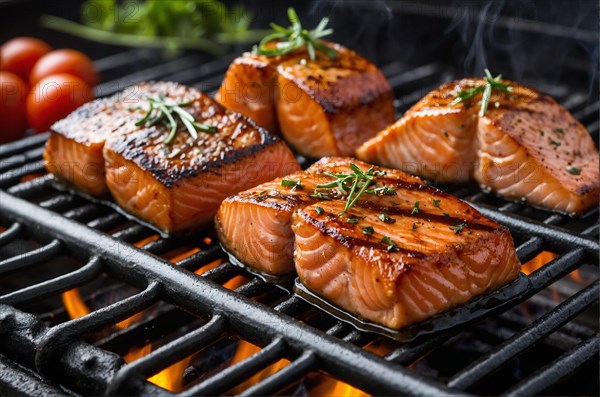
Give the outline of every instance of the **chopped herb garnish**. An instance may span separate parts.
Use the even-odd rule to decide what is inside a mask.
[[[294,8],[289,7],[287,13],[291,26],[286,28],[271,22],[271,26],[274,32],[264,37],[259,44],[254,46],[253,51],[256,54],[272,57],[284,55],[300,48],[305,47],[311,60],[316,60],[316,51],[320,51],[327,55],[330,59],[337,59],[337,54],[335,50],[324,43],[321,38],[329,35],[333,33],[333,29],[325,29],[330,19],[325,17],[321,20],[315,29],[311,30],[304,29]],[[273,41],[277,42],[273,45],[268,45]]]
[[[417,229],[417,227],[416,223],[413,223],[412,226],[412,231],[416,231]]]
[[[323,213],[324,211],[324,209],[322,207],[318,206],[317,207],[316,205],[315,210],[319,215]]]
[[[359,218],[355,216],[349,216],[347,220],[348,223],[353,224],[357,224],[359,220]]]
[[[176,116],[186,128],[193,139],[198,139],[197,131],[202,131],[210,134],[217,132],[217,127],[212,125],[208,125],[197,123],[194,118],[189,112],[186,111],[181,107],[190,105],[193,101],[178,103],[167,100],[161,93],[156,98],[148,95],[145,96],[149,103],[149,107],[145,115],[134,124],[137,126],[153,126],[160,122],[170,128],[170,132],[164,143],[168,145],[172,143],[179,127]]]
[[[450,217],[449,213],[445,212],[442,214],[446,217]]]
[[[366,235],[371,235],[375,232],[374,231],[373,227],[369,226],[367,226],[362,228],[362,233]]]
[[[444,135],[447,139],[449,136],[449,135],[447,131],[444,131]]]
[[[380,240],[384,243],[388,245],[387,247],[387,251],[389,252],[395,250],[399,249],[398,248],[395,242],[388,237],[386,236],[385,236]]]
[[[384,213],[378,215],[378,216],[380,220],[386,223],[395,223],[396,221],[395,219],[390,217],[386,214],[382,214]]]
[[[573,153],[573,157],[582,157],[580,150],[574,150]]]
[[[574,175],[580,175],[581,173],[581,169],[578,167],[572,166],[568,166],[566,170],[571,174]]]
[[[331,198],[328,194],[314,190],[314,192],[309,196],[311,197],[320,199],[325,200],[331,200]]]
[[[370,187],[375,176],[379,175],[372,167],[365,171],[362,170],[354,164],[350,164],[351,173],[343,174],[336,174],[325,172],[324,174],[336,180],[329,183],[317,185],[317,188],[337,188],[341,194],[347,196],[346,203],[342,215],[355,204],[361,195],[366,192],[368,187]]]
[[[383,187],[378,187],[374,189],[370,189],[366,192],[372,194],[387,195],[395,195],[397,191],[393,188],[389,186],[381,186]]]
[[[549,143],[555,146],[555,148],[559,148],[557,147],[561,146],[561,142],[556,141],[551,138],[548,138]]]
[[[459,234],[463,229],[466,225],[465,223],[461,223],[461,224],[454,226],[450,226],[448,227],[456,233],[454,234]]]
[[[416,201],[414,204],[413,208],[411,212],[411,215],[419,213],[419,209],[420,203],[419,201]]]
[[[442,200],[433,200],[433,203],[434,207],[438,207],[439,209],[439,205],[441,201]]]
[[[482,94],[481,108],[480,109],[479,116],[483,116],[487,110],[490,98],[493,90],[509,93],[513,88],[508,84],[502,83],[502,75],[498,75],[494,78],[489,70],[485,68],[485,83],[480,86],[468,88],[457,93],[456,98],[452,103],[453,104],[464,102],[475,97],[480,94]]]
[[[554,130],[558,135],[563,136],[564,134],[564,129],[562,128],[555,128]]]
[[[260,192],[259,191],[259,196],[264,196],[267,192],[268,191],[264,190]]]
[[[286,187],[295,187],[300,188],[302,187],[301,182],[299,179],[296,181],[287,179],[283,179],[281,182],[281,186]]]

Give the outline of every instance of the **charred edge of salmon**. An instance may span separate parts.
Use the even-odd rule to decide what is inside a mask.
[[[336,50],[338,56],[335,60],[331,60],[324,55],[318,54],[326,65],[320,65],[321,69],[325,70],[336,68],[353,70],[357,74],[347,77],[338,76],[336,83],[327,83],[326,89],[316,89],[306,84],[306,80],[318,83],[324,79],[321,74],[305,76],[292,76],[282,70],[286,62],[281,62],[277,69],[278,73],[283,77],[294,84],[322,107],[325,114],[329,117],[335,114],[349,112],[358,107],[375,104],[379,102],[393,104],[393,91],[387,79],[378,67],[354,51],[335,43],[325,42],[328,46]],[[340,92],[339,80],[344,84],[359,84],[367,85],[368,89],[362,89],[359,97],[351,97]],[[357,76],[363,79],[357,82],[353,81]],[[369,77],[369,81],[364,81],[364,76]],[[350,65],[343,62],[350,60]]]
[[[180,180],[183,179],[196,176],[201,173],[212,171],[217,171],[225,165],[236,163],[249,157],[257,154],[269,147],[279,144],[286,145],[283,141],[257,125],[250,119],[240,114],[236,114],[236,121],[243,123],[256,130],[260,134],[261,142],[242,148],[237,148],[226,151],[222,159],[208,161],[189,168],[165,169],[162,167],[156,167],[153,156],[147,153],[141,148],[131,148],[127,141],[122,140],[111,142],[110,149],[123,156],[124,158],[133,162],[143,169],[148,171],[161,183],[167,187],[171,187]],[[218,106],[224,115],[230,114],[223,106],[215,102],[213,106]],[[148,136],[156,134],[156,130],[143,130],[144,136]],[[167,134],[167,131],[161,129],[160,134]],[[186,131],[180,131],[181,134],[186,134]]]

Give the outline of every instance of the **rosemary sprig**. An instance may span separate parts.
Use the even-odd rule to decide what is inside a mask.
[[[190,105],[192,102],[186,102],[178,103],[167,100],[162,94],[158,94],[156,98],[148,95],[145,96],[149,103],[149,107],[145,115],[134,124],[137,126],[153,126],[160,122],[170,128],[170,132],[164,143],[168,145],[172,143],[179,127],[175,117],[178,117],[181,122],[186,128],[194,140],[198,138],[197,131],[202,131],[208,133],[214,133],[218,130],[216,126],[201,124],[196,122],[194,117],[188,112],[181,107]]]
[[[492,76],[491,72],[487,69],[485,69],[485,82],[482,86],[473,87],[461,91],[456,94],[456,99],[451,103],[454,105],[471,99],[482,93],[482,98],[479,116],[483,116],[487,110],[493,89],[495,90],[507,93],[512,92],[512,87],[508,84],[502,83],[502,75],[500,74],[495,77]]]
[[[374,177],[377,175],[381,175],[381,173],[374,171],[373,167],[371,167],[366,171],[364,171],[354,164],[350,164],[351,173],[343,174],[345,173],[336,174],[325,172],[325,175],[335,179],[335,180],[329,183],[317,185],[317,188],[337,188],[343,195],[347,196],[346,203],[342,214],[349,210],[356,203],[359,198],[373,182]]]
[[[270,57],[284,55],[302,47],[306,47],[310,59],[314,61],[316,58],[316,51],[320,51],[327,55],[330,59],[336,59],[337,55],[335,50],[327,46],[320,38],[332,34],[334,30],[325,28],[329,21],[328,17],[324,17],[319,23],[315,29],[311,30],[304,29],[294,8],[290,7],[287,12],[291,25],[290,27],[286,28],[271,22],[271,26],[274,32],[264,37],[259,44],[253,47],[254,54],[264,55]],[[271,41],[278,41],[272,46],[268,46]]]

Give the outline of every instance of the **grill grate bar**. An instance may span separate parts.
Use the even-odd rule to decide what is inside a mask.
[[[27,163],[41,159],[45,147],[40,147],[38,148],[32,149],[21,154],[17,154],[11,157],[4,159],[0,162],[0,172],[5,172],[15,167],[20,166]]]
[[[175,363],[192,354],[201,348],[214,341],[224,332],[226,323],[223,317],[215,315],[205,324],[199,328],[153,351],[149,354],[121,368],[114,377],[107,391],[108,395],[136,394],[145,382],[146,378]]]
[[[87,219],[91,219],[98,214],[101,208],[98,204],[88,203],[76,208],[75,208],[63,213],[62,215],[68,218],[82,222],[83,222]]]
[[[21,178],[30,174],[41,172],[45,170],[43,161],[39,160],[31,163],[27,163],[21,166],[0,174],[0,188],[5,189],[9,186],[18,182],[20,178]]]
[[[43,208],[46,208],[53,211],[60,212],[66,211],[70,208],[75,204],[81,200],[76,196],[68,194],[60,194],[58,195],[43,201],[38,204]]]
[[[448,382],[448,386],[454,388],[465,389],[471,386],[529,348],[537,342],[595,303],[600,291],[600,283],[596,282],[560,304],[553,310],[534,322],[528,327],[503,343],[492,352],[475,361],[456,375]]]
[[[248,297],[254,296],[262,292],[270,286],[259,278],[255,278],[250,281],[235,289],[235,292]]]
[[[5,295],[0,297],[0,304],[6,304],[13,305],[24,304],[69,290],[92,280],[99,275],[102,268],[101,261],[97,258],[92,258],[88,263],[77,270],[60,276],[50,280],[31,286],[22,289]]]
[[[542,249],[543,245],[543,240],[539,237],[530,237],[527,241],[520,245],[516,248],[518,259],[523,263],[524,263],[534,258],[537,253]]]
[[[583,249],[578,248],[554,259],[538,269],[529,275],[529,279],[531,283],[530,294],[533,294],[547,287],[555,281],[571,272],[579,267],[579,261],[583,258],[584,254]]]
[[[232,388],[233,385],[239,384],[243,381],[279,359],[285,351],[286,345],[282,339],[278,338],[259,351],[245,359],[223,370],[199,384],[192,387],[180,394],[183,397],[189,397],[201,395],[218,395],[223,393]]]
[[[453,337],[455,333],[451,332],[446,332],[446,333],[434,336],[424,341],[418,343],[405,345],[391,352],[385,356],[385,359],[401,365],[409,365],[430,351],[444,343]]]
[[[60,241],[55,239],[46,245],[29,252],[6,259],[0,262],[0,277],[46,261],[60,254],[64,248]]]
[[[114,228],[121,224],[125,222],[125,218],[119,214],[114,212],[105,216],[97,218],[88,222],[87,225],[92,228],[102,231],[106,231],[110,229]]]
[[[309,351],[305,353],[300,357],[274,374],[254,385],[250,387],[240,394],[242,396],[259,396],[272,395],[278,391],[300,379],[308,373],[311,369],[315,367],[317,360],[315,353]]]
[[[13,223],[12,225],[0,234],[0,247],[1,247],[20,237],[23,231],[23,226],[19,223]]]
[[[221,258],[223,254],[221,249],[218,245],[214,245],[206,249],[196,253],[186,258],[181,260],[176,263],[178,266],[187,270],[194,271],[201,267],[214,261]]]
[[[504,394],[507,396],[520,396],[535,395],[558,383],[592,358],[597,357],[600,347],[600,334],[596,334],[579,344],[569,351],[566,352],[554,361],[546,366],[530,377],[513,387]]]
[[[58,374],[57,362],[68,346],[85,334],[100,330],[108,326],[113,325],[128,318],[134,314],[156,302],[160,288],[158,283],[152,282],[142,292],[73,320],[58,325],[50,329],[43,337],[38,346],[35,358],[36,366],[43,375],[56,378]]]
[[[152,232],[148,228],[138,224],[133,224],[133,225],[125,229],[119,231],[113,234],[112,237],[116,238],[116,239],[131,243],[142,240],[154,232]]]
[[[203,277],[214,282],[218,284],[222,284],[238,274],[239,269],[233,265],[227,262],[226,262],[202,274],[202,278]]]
[[[42,133],[27,137],[22,139],[8,144],[0,145],[0,158],[5,158],[12,155],[17,153],[21,153],[37,146],[44,145],[49,136],[49,133]]]

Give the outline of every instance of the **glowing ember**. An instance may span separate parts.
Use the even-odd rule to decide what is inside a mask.
[[[537,255],[532,259],[522,265],[521,271],[527,275],[532,273],[557,257],[558,255],[552,252],[548,251],[543,251]]]

